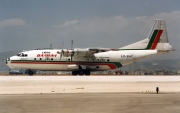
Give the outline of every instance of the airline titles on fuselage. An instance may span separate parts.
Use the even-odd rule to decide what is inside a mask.
[[[37,57],[57,57],[57,54],[54,54],[47,53],[43,54],[37,54]]]

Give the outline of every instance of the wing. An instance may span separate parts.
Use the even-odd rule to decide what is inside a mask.
[[[96,53],[105,52],[114,50],[116,49],[107,48],[103,48],[97,47],[99,48],[81,48],[67,49],[63,49],[63,54],[66,56],[71,56],[69,55],[76,56],[92,56]]]

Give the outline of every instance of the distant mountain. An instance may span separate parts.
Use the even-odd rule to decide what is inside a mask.
[[[128,65],[124,67],[122,67],[122,69],[129,70],[135,70],[139,69],[144,70],[161,70],[163,69],[168,71],[169,70],[180,70],[180,59],[175,59],[177,60],[151,60],[138,62]],[[11,56],[15,55],[19,53],[19,51],[11,51],[7,52],[0,52],[0,71],[7,72],[8,72],[9,69],[7,65],[4,63],[5,59],[9,58]]]
[[[134,70],[138,69],[145,70],[168,70],[166,71],[173,70],[180,70],[180,60],[152,60],[154,61],[149,61],[137,62],[133,64],[131,64],[127,66],[123,67],[123,69],[129,69],[127,70],[131,69],[135,69]]]

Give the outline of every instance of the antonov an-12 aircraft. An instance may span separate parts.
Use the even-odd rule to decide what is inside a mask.
[[[101,71],[115,69],[138,61],[157,54],[162,54],[167,53],[173,50],[171,45],[169,44],[167,32],[166,27],[165,20],[160,19],[156,19],[154,24],[147,38],[137,42],[118,49],[102,48],[82,48],[60,49],[39,49],[20,52],[20,53],[16,55],[9,58],[7,58],[6,63],[10,68],[14,68],[23,69],[27,70],[29,75],[33,75],[34,70],[57,71],[72,71],[72,75],[90,75],[91,70],[92,71]]]

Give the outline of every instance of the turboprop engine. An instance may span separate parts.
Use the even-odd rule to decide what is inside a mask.
[[[72,56],[70,55],[75,56],[86,56],[89,51],[89,49],[85,49],[77,48],[75,49],[63,49],[62,51],[64,56]]]

